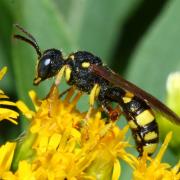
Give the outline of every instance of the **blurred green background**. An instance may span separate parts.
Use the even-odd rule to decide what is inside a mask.
[[[28,90],[35,89],[40,97],[44,97],[48,91],[52,81],[43,82],[39,87],[33,87],[32,82],[34,77],[36,60],[37,56],[33,48],[29,45],[13,39],[12,34],[18,31],[13,27],[13,23],[18,23],[34,36],[42,50],[49,48],[56,48],[61,49],[67,56],[71,51],[86,50],[91,52],[102,58],[104,62],[127,79],[154,95],[161,100],[165,102],[166,94],[166,80],[169,72],[180,71],[180,1],[176,0],[156,0],[152,1],[140,0],[43,0],[0,0],[0,68],[6,65],[8,66],[8,73],[4,79],[0,83],[0,88],[6,91],[13,100],[21,99],[31,106],[32,106],[28,96]],[[23,122],[17,127],[6,122],[0,123],[0,135],[1,141],[17,136],[22,131],[26,123]],[[165,160],[174,165],[177,160],[177,156],[170,148],[166,154]],[[87,99],[83,99],[80,105],[88,107]],[[127,179],[128,169],[124,175],[122,174],[122,179]],[[127,167],[123,166],[122,172]]]

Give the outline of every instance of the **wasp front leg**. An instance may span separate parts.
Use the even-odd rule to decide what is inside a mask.
[[[56,77],[55,81],[55,85],[58,86],[59,85],[64,74],[67,68],[67,66],[63,66],[57,74]]]
[[[90,117],[92,111],[95,101],[96,100],[98,96],[100,91],[100,87],[99,84],[95,84],[90,93],[89,98],[89,102],[90,106],[88,111],[85,117],[86,122]]]

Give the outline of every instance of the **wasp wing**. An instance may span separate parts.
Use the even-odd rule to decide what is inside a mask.
[[[177,124],[180,125],[180,117],[169,108],[160,101],[150,94],[146,92],[132,83],[126,80],[119,75],[114,72],[110,69],[105,66],[100,66],[92,65],[91,70],[92,72],[108,81],[113,84],[113,85],[121,88],[134,94],[141,99],[147,102],[152,108],[161,113],[164,117]]]

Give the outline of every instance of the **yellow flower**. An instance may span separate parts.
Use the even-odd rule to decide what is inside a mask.
[[[0,88],[0,121],[5,120],[5,119],[10,121],[11,122],[15,124],[17,124],[17,121],[16,120],[19,115],[17,112],[11,109],[3,107],[4,105],[9,106],[15,106],[17,105],[13,102],[9,101],[6,100],[9,98]],[[5,67],[1,69],[0,72],[0,80],[2,79],[7,70],[7,67]]]
[[[179,172],[180,166],[180,160],[179,162],[175,167],[171,168],[171,166],[167,163],[161,163],[162,158],[164,154],[169,142],[170,142],[172,135],[172,133],[168,133],[164,142],[159,152],[154,159],[150,157],[149,157],[145,154],[140,158],[138,159],[132,156],[132,162],[131,164],[134,170],[133,173],[133,179],[136,180],[179,180],[180,178],[180,170]]]
[[[25,136],[24,141],[26,145],[20,144],[17,157],[15,157],[13,162],[16,164],[15,168],[17,168],[16,172],[13,177],[21,178],[23,172],[30,177],[36,179],[105,179],[118,179],[120,175],[120,169],[119,158],[126,161],[129,157],[125,149],[129,144],[124,140],[128,127],[124,127],[122,130],[113,123],[107,124],[105,122],[101,117],[101,113],[98,111],[94,111],[87,123],[83,123],[85,118],[86,113],[81,113],[76,109],[76,105],[81,95],[78,92],[75,97],[71,100],[74,90],[70,90],[64,100],[59,99],[59,93],[57,87],[53,86],[48,97],[44,100],[39,100],[36,96],[35,92],[31,91],[30,96],[33,101],[36,111],[37,112],[30,111],[22,101],[17,102],[17,106],[21,109],[23,113],[27,118],[31,119],[30,132]]]
[[[8,142],[4,145],[0,147],[0,179],[24,180],[59,179],[66,180],[64,179],[73,180],[79,179],[88,180],[102,180],[107,179],[118,180],[121,174],[121,167],[120,163],[123,159],[133,170],[133,179],[136,180],[170,180],[180,180],[180,162],[173,169],[168,163],[161,163],[162,158],[172,135],[171,133],[167,135],[165,141],[156,157],[154,158],[149,157],[144,153],[142,157],[138,158],[129,153],[126,152],[126,148],[131,145],[125,140],[125,136],[129,126],[127,126],[121,129],[112,122],[108,124],[106,124],[104,119],[101,118],[101,112],[98,110],[94,110],[88,120],[85,121],[86,113],[82,113],[77,110],[76,106],[81,94],[79,93],[75,94],[73,88],[69,91],[64,99],[60,99],[58,89],[55,85],[53,85],[48,96],[42,100],[37,97],[35,91],[30,91],[29,95],[34,103],[35,111],[30,110],[21,100],[12,105],[17,106],[30,122],[30,125],[28,129],[16,142],[12,143]],[[0,73],[0,79],[5,71],[4,69]]]

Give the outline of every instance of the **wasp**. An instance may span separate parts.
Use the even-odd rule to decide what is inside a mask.
[[[153,96],[138,87],[130,82],[124,79],[119,75],[112,71],[110,68],[103,64],[102,60],[98,57],[89,52],[83,51],[79,51],[72,53],[67,57],[65,58],[60,50],[56,49],[48,49],[42,52],[34,37],[24,29],[18,25],[15,26],[27,36],[16,34],[15,33],[14,38],[24,41],[33,46],[36,51],[38,57],[37,74],[34,80],[34,85],[37,85],[41,82],[49,78],[56,76],[56,84],[58,84],[62,76],[64,76],[67,82],[71,87],[74,86],[80,91],[89,94],[90,108],[91,109],[95,101],[99,103],[103,110],[109,117],[113,121],[117,120],[122,111],[127,120],[135,140],[137,149],[140,156],[145,152],[149,155],[151,155],[155,152],[159,139],[159,133],[158,126],[156,122],[156,118],[155,111],[158,111],[163,116],[180,126],[180,117],[165,105]],[[114,109],[112,106],[113,101],[119,106]]]

